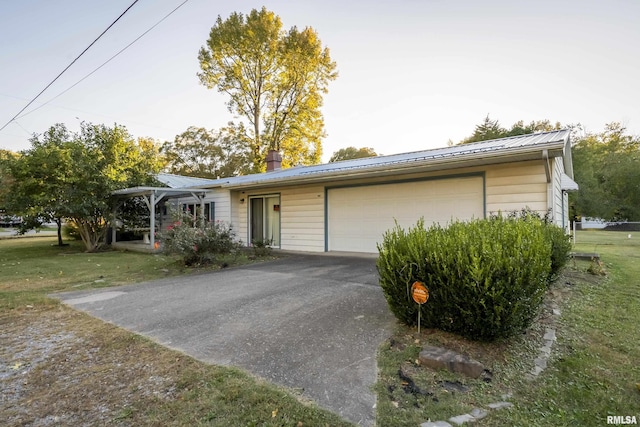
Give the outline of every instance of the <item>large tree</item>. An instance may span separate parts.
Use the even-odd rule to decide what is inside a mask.
[[[607,125],[604,131],[596,134],[588,133],[577,140],[573,148],[573,160],[575,181],[580,185],[580,191],[571,194],[571,205],[576,215],[584,217],[593,217],[613,221],[627,220],[634,221],[640,221],[640,137],[627,134],[626,128],[619,123],[614,122]]]
[[[31,138],[31,149],[25,151],[9,165],[13,179],[10,189],[10,193],[6,199],[9,208],[24,217],[19,231],[23,233],[32,228],[37,228],[44,222],[55,222],[58,226],[58,245],[63,246],[61,227],[63,219],[62,215],[67,206],[67,200],[65,186],[70,173],[71,161],[71,156],[68,145],[70,140],[70,134],[63,124],[56,124],[48,129],[44,134]]]
[[[15,180],[11,187],[10,205],[17,211],[34,220],[55,220],[60,224],[63,219],[75,224],[87,250],[94,251],[102,245],[106,231],[106,225],[112,208],[111,193],[115,190],[132,186],[155,183],[154,175],[160,170],[161,163],[155,154],[157,150],[146,142],[138,144],[123,127],[116,125],[112,127],[82,123],[80,132],[72,135],[63,124],[53,125],[44,135],[35,135],[31,140],[31,148],[22,152],[20,157],[11,164],[11,174]]]
[[[243,126],[236,126],[230,123],[229,126],[218,131],[195,127],[190,127],[183,133],[175,137],[174,141],[163,144],[162,152],[167,162],[166,168],[170,173],[205,178],[220,178],[247,174],[252,171],[252,155],[250,147],[250,143]]]
[[[241,13],[234,13],[224,21],[219,15],[205,46],[201,48],[198,57],[202,71],[198,75],[201,83],[209,88],[215,88],[229,97],[228,110],[248,120],[254,171],[264,170],[266,152],[271,149],[281,151],[283,158],[283,168],[299,164],[314,164],[319,162],[322,151],[321,139],[324,135],[324,121],[320,109],[329,82],[337,77],[335,62],[331,60],[328,48],[323,46],[315,30],[309,27],[299,30],[295,26],[285,31],[279,17],[266,9],[254,9],[246,16]]]
[[[329,160],[329,162],[334,162],[346,160],[357,159],[362,158],[373,157],[378,155],[373,148],[367,147],[357,148],[352,146],[348,146],[350,147],[343,148],[333,153],[333,154]]]

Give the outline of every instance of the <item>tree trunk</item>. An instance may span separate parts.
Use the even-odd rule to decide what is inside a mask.
[[[58,246],[64,246],[64,244],[62,238],[62,222],[61,218],[56,218],[57,230]]]

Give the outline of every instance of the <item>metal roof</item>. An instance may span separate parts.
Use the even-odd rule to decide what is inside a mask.
[[[561,178],[561,189],[565,191],[578,191],[579,187],[577,183],[571,178],[567,175],[563,173],[560,178]]]
[[[302,180],[308,181],[343,174],[371,173],[382,170],[395,170],[437,164],[479,160],[490,162],[486,159],[503,156],[508,157],[515,154],[538,153],[544,150],[556,150],[549,156],[562,156],[569,142],[570,130],[564,129],[555,131],[523,135],[440,148],[420,151],[336,162],[318,165],[297,167],[272,171],[264,173],[214,180],[209,180],[209,184],[201,184],[200,187],[224,187],[235,188],[281,181],[288,181],[292,183]]]
[[[156,176],[157,180],[164,184],[170,188],[177,188],[198,187],[218,182],[217,180],[193,177],[184,176],[166,173],[161,173]]]

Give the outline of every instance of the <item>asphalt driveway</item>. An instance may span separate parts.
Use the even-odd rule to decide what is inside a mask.
[[[381,342],[390,335],[395,321],[387,306],[378,282],[374,258],[325,255],[288,255],[276,261],[234,268],[201,275],[175,277],[131,286],[57,294],[63,302],[99,318],[149,337],[162,344],[182,351],[204,362],[241,367],[269,381],[294,389],[319,404],[360,425],[374,425],[375,396],[371,388],[376,380],[376,351]]]

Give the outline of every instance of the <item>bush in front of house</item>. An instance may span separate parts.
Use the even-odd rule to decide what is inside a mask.
[[[547,223],[546,226],[546,231],[552,245],[551,263],[550,280],[555,280],[564,266],[566,265],[570,258],[572,249],[571,236],[565,233],[565,230],[553,224]]]
[[[229,254],[236,254],[240,247],[240,242],[236,241],[236,236],[230,225],[220,221],[208,222],[201,220],[194,221],[189,213],[174,215],[174,222],[164,231],[158,235],[164,253],[179,255],[185,265],[190,266],[211,264],[227,258]]]
[[[392,312],[406,324],[415,325],[420,308],[423,327],[441,329],[476,340],[489,341],[514,335],[527,328],[537,313],[548,287],[551,268],[551,248],[544,221],[537,217],[512,218],[498,216],[487,219],[452,223],[446,228],[436,225],[426,228],[422,219],[415,227],[405,230],[398,226],[386,232],[383,241],[378,247],[380,255],[377,264],[381,285]],[[410,297],[410,287],[416,281],[424,282],[429,291],[429,300],[419,307]]]
[[[570,235],[566,234],[565,230],[552,222],[549,213],[543,216],[538,212],[527,208],[517,211],[513,211],[508,214],[508,217],[514,219],[530,219],[542,221],[547,238],[551,245],[551,269],[549,278],[551,282],[557,278],[561,270],[569,260],[572,247]]]

